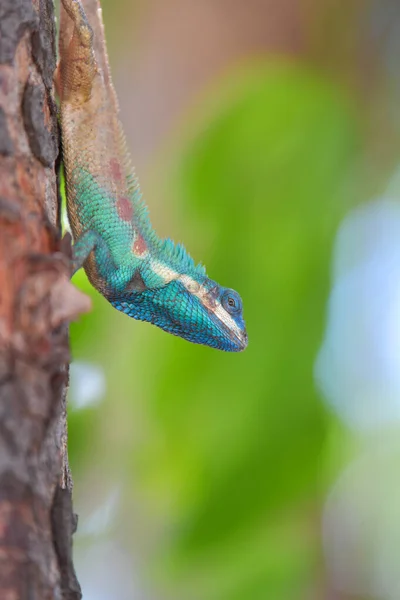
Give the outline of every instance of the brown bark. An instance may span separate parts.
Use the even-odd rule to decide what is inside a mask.
[[[69,364],[68,321],[88,308],[87,301],[69,282],[69,262],[60,245],[56,166],[59,150],[57,122],[52,83],[55,66],[55,28],[53,0],[0,0],[0,596],[1,600],[44,600],[56,598],[76,599],[81,597],[71,558],[71,542],[76,520],[72,512],[71,485],[66,452],[66,414],[65,399]]]

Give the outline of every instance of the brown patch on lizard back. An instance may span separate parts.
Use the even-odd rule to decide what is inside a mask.
[[[121,180],[122,178],[122,174],[120,165],[117,159],[116,158],[112,158],[109,162],[110,173],[113,180]]]
[[[124,221],[128,222],[132,222],[133,211],[133,207],[131,202],[128,197],[122,196],[117,199],[117,209],[119,217]]]
[[[138,233],[137,234],[132,249],[134,254],[137,256],[141,256],[147,252],[147,245],[143,237]]]

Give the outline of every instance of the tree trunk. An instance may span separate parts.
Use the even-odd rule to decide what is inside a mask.
[[[0,599],[20,600],[75,599],[82,597],[71,559],[72,536],[76,520],[72,510],[71,496],[72,486],[67,460],[66,395],[69,362],[68,323],[74,316],[88,309],[88,300],[69,283],[69,261],[60,241],[59,205],[56,170],[59,148],[56,108],[53,93],[53,76],[56,64],[54,7],[51,0],[0,0]]]

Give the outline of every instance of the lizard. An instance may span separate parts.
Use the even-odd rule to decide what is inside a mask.
[[[118,310],[135,319],[149,322],[170,333],[192,342],[227,351],[240,351],[245,349],[248,342],[241,297],[235,290],[223,287],[208,277],[202,264],[196,264],[182,245],[158,237],[152,226],[131,161],[119,116],[119,107],[110,72],[100,5],[97,0],[91,2],[92,8],[86,12],[82,0],[61,0],[59,48],[60,58],[56,76],[56,86],[60,102],[60,114],[62,149],[66,188],[68,218],[74,242],[72,250],[72,272],[84,267],[90,283]]]

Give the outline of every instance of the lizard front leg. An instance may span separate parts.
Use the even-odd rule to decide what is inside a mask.
[[[74,244],[72,250],[72,274],[73,274],[82,267],[92,251],[96,251],[102,254],[106,254],[107,263],[110,259],[109,253],[101,237],[93,230],[89,230],[82,234]]]
[[[129,268],[118,268],[112,257],[106,242],[95,230],[88,230],[77,239],[72,248],[72,275],[84,265],[92,252],[96,268],[96,273],[97,287],[101,287],[104,294],[107,289],[109,293],[114,293],[124,291],[129,283],[129,289],[133,290],[137,290],[136,282],[142,280],[136,264],[132,263]],[[137,278],[133,278],[136,272]]]

